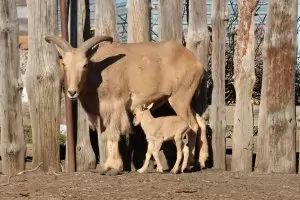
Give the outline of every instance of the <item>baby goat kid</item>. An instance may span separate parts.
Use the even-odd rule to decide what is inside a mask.
[[[182,153],[183,155],[182,173],[186,169],[188,160],[189,153],[189,149],[187,146],[187,142],[185,142],[184,138],[187,138],[187,133],[191,130],[186,122],[177,116],[169,116],[154,118],[151,113],[150,109],[153,105],[153,103],[146,108],[144,106],[140,106],[135,109],[133,123],[135,127],[140,124],[144,132],[145,132],[148,145],[146,156],[144,164],[141,168],[137,170],[139,173],[143,173],[148,167],[151,156],[152,154],[157,164],[157,172],[163,172],[163,167],[159,158],[159,152],[163,142],[174,139],[177,151],[177,156],[175,164],[171,172],[174,173],[178,173],[180,163],[182,159]]]

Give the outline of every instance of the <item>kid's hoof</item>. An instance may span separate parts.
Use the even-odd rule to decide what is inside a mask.
[[[174,169],[173,169],[172,168],[171,173],[176,174],[178,174],[178,171],[180,170],[176,169],[178,170]]]
[[[137,172],[140,173],[144,173],[145,171],[146,170],[138,169]]]
[[[110,176],[114,176],[122,174],[123,173],[119,170],[113,169],[111,169],[105,173],[107,174],[105,175]]]

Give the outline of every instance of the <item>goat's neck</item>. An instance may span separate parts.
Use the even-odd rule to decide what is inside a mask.
[[[90,115],[99,115],[99,99],[97,90],[99,86],[98,84],[97,86],[97,80],[94,80],[96,76],[96,74],[93,75],[92,72],[93,73],[92,69],[88,68],[82,75],[81,81],[80,84],[80,88],[79,99],[85,111]]]
[[[153,124],[152,124],[154,120],[154,118],[151,113],[150,110],[144,110],[146,111],[142,111],[144,112],[143,115],[141,122],[141,126],[144,128],[148,129],[148,128],[153,126]]]

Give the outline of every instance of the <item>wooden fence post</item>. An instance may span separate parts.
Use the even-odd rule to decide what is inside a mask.
[[[95,27],[95,36],[100,35],[106,36],[110,36],[114,38],[114,42],[118,40],[117,32],[116,15],[117,15],[116,8],[116,4],[115,0],[96,0],[96,11],[95,18],[96,16]],[[103,135],[100,134],[102,133],[98,133],[98,141],[100,157],[100,164],[104,163],[104,162],[106,158],[106,142],[104,139]],[[103,43],[99,44],[100,50],[102,45],[104,45],[109,42],[101,42]]]
[[[212,99],[210,115],[210,126],[212,130],[212,136],[213,158],[213,164],[214,168],[221,169],[225,170],[226,167],[225,162],[225,138],[226,122],[225,91],[225,41],[227,18],[227,1],[221,0],[213,0],[212,5],[212,39],[213,37],[212,68],[211,70],[213,83]]]
[[[188,31],[186,41],[186,48],[192,51],[197,58],[203,65],[204,69],[207,70],[208,60],[208,47],[210,39],[207,23],[207,17],[206,0],[189,0],[189,14]],[[205,111],[207,106],[206,103],[206,90],[207,92],[206,78],[207,76],[205,71],[204,77],[199,87],[195,93],[192,104],[196,112],[202,115]],[[196,161],[198,156],[198,148],[200,148],[200,135],[198,133],[197,141],[197,145],[193,151]]]
[[[18,25],[16,4],[15,0],[0,0],[0,44],[1,48],[0,55],[0,122],[1,130],[0,137],[1,146],[0,152],[2,160],[2,171],[4,174],[11,175],[23,170],[25,166],[24,162],[26,147],[23,128],[21,94],[22,96],[22,83],[19,71],[19,61],[18,36],[19,30]]]
[[[28,68],[25,75],[26,79],[25,84],[28,95],[30,113],[33,139],[33,166],[37,166],[42,162],[44,171],[61,171],[59,152],[60,116],[61,84],[62,74],[58,64],[58,58],[53,45],[47,43],[44,38],[47,35],[57,35],[58,30],[57,21],[57,0],[45,1],[33,1],[31,0],[26,2],[28,3],[28,20],[29,49]],[[42,12],[43,17],[40,16]]]
[[[186,42],[186,48],[192,51],[203,65],[205,70],[207,71],[208,61],[208,49],[209,45],[210,37],[207,24],[207,0],[189,0],[189,20],[187,37]],[[207,87],[206,82],[207,77],[206,73],[201,83],[201,85],[196,92],[195,97],[196,97],[193,101],[193,103],[197,113],[203,114],[206,110],[207,105],[206,98]]]
[[[127,43],[137,42],[141,42],[150,41],[150,37],[151,33],[150,28],[150,23],[151,5],[149,1],[150,0],[128,0],[127,3],[127,12],[128,26],[127,33],[128,31],[128,36]]]
[[[284,1],[278,0],[269,1],[268,8],[267,28],[264,39],[263,61],[264,65],[260,108],[258,130],[258,150],[256,160],[256,171],[264,172],[295,173],[296,166],[295,137],[296,126],[295,117],[295,88],[296,50],[297,4],[298,0],[288,0]]]
[[[252,100],[253,87],[255,82],[254,63],[255,48],[254,25],[255,27],[254,17],[255,9],[257,5],[257,0],[238,0],[238,16],[239,18],[237,36],[237,43],[234,58],[234,85],[236,93],[236,105],[234,119],[234,127],[232,139],[233,138],[231,171],[237,171],[252,172],[253,141],[253,109],[251,100]]]
[[[146,42],[150,41],[150,37],[151,33],[150,29],[151,15],[151,0],[128,0],[126,5],[127,9],[127,14],[128,26],[127,33],[128,31],[127,38],[127,43]],[[145,153],[147,148],[146,146],[147,142],[144,136],[143,130],[139,127],[132,127],[135,133],[129,136],[129,150],[126,155],[126,162],[123,164],[128,164],[128,168],[130,162],[130,170],[134,172],[136,168],[142,167],[145,157]],[[152,161],[150,166],[154,166]]]
[[[77,135],[76,156],[76,171],[86,171],[89,169],[95,169],[96,163],[96,159],[95,154],[92,148],[90,139],[89,126],[86,112],[83,109],[79,101],[78,102],[78,123],[77,121],[78,127]],[[79,44],[86,40],[90,37],[89,13],[89,0],[78,0],[78,12],[77,39],[78,37],[77,43]]]
[[[182,42],[182,1],[180,0],[171,0],[173,1],[165,0],[160,0],[159,3],[159,27],[160,25],[159,37],[160,41],[169,40],[173,40],[181,44]]]
[[[173,1],[165,0],[159,0],[159,6],[158,4],[159,14],[159,40],[161,41],[170,40],[175,41],[180,44],[182,44],[182,1],[180,0],[171,0]],[[173,156],[171,151],[165,151],[161,150],[159,155],[163,165],[163,169],[166,170],[169,168],[172,168],[172,163],[167,161],[170,161]],[[167,110],[167,106],[159,109],[161,113],[165,114],[169,112],[169,110]],[[166,148],[166,149],[170,148],[171,149],[173,144],[167,143]],[[155,115],[157,113],[153,113],[155,117]]]

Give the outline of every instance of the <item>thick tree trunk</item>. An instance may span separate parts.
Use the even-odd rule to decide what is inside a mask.
[[[96,0],[96,8],[95,35],[104,35],[113,37],[115,41],[118,41],[116,21],[116,4],[115,0]],[[98,133],[98,141],[100,157],[100,164],[103,164],[105,161],[107,156],[106,149],[106,140],[104,136],[100,133]],[[101,46],[104,45],[110,42],[103,42],[99,44],[100,48],[97,50],[101,50]],[[100,130],[100,128],[97,129]]]
[[[0,151],[2,160],[2,171],[4,174],[11,175],[16,173],[19,171],[24,170],[24,163],[26,147],[23,128],[21,96],[22,90],[22,83],[19,71],[19,61],[18,38],[19,27],[18,29],[16,4],[15,0],[0,0],[0,44],[1,48],[0,55],[0,113],[1,139],[0,137],[1,147]]]
[[[28,68],[26,71],[26,88],[28,95],[31,119],[33,142],[33,166],[36,166],[42,162],[44,171],[60,171],[59,142],[60,110],[61,88],[61,81],[62,75],[58,63],[58,58],[53,45],[47,43],[44,38],[47,35],[57,35],[57,0],[45,1],[38,1],[28,0],[28,23],[29,49]]]
[[[165,0],[159,0],[159,28],[160,26],[159,33],[159,40],[162,41],[170,40],[175,41],[180,44],[182,44],[182,1],[180,0],[171,0],[173,1]],[[163,150],[161,150],[160,153],[160,160],[162,160],[163,168],[165,170],[172,168],[171,164],[168,164],[167,157],[171,158],[177,155],[172,155],[172,153],[168,154],[170,155],[165,154]],[[164,108],[160,108],[161,112],[165,113],[164,114],[169,112],[165,106]],[[171,146],[165,147],[168,148],[172,148],[172,144]]]
[[[207,26],[207,17],[206,0],[189,0],[189,16],[188,31],[186,41],[186,48],[192,51],[197,58],[203,65],[204,69],[207,70],[208,58],[208,49],[210,37]],[[206,93],[207,89],[206,82],[207,76],[205,71],[204,76],[200,85],[195,93],[193,98],[192,105],[196,112],[201,115],[205,112],[207,106],[206,99]],[[196,160],[198,160],[198,150],[201,146],[200,134],[198,133],[196,146],[193,152]]]
[[[297,0],[288,0],[284,1],[278,0],[269,1],[269,5],[267,23],[267,28],[264,39],[264,50],[263,52],[264,66],[262,91],[261,93],[262,97],[260,105],[258,132],[258,149],[256,161],[256,170],[262,172],[295,173],[296,163],[295,140],[296,127],[295,116],[295,91],[296,47],[297,8]]]
[[[254,61],[255,52],[254,21],[254,16],[257,0],[238,0],[238,13],[239,21],[237,35],[237,44],[234,57],[234,83],[236,94],[236,105],[234,119],[233,141],[231,171],[238,171],[251,172],[252,170],[253,138],[253,121],[252,102],[251,104],[254,82],[255,84]]]
[[[214,168],[221,169],[225,169],[225,144],[226,116],[225,99],[225,39],[227,19],[227,1],[221,0],[214,0],[212,3],[212,35],[213,39],[212,68],[212,73],[213,87],[211,109],[210,126],[212,130],[212,136],[213,158],[213,164]]]
[[[181,44],[182,42],[182,1],[180,0],[171,0],[173,1],[165,0],[160,0],[159,3],[159,22],[160,28],[159,35],[160,41],[169,40],[173,40]]]
[[[208,60],[208,50],[210,38],[209,32],[207,26],[207,17],[206,0],[189,0],[189,21],[188,32],[186,42],[186,48],[192,51],[199,60],[203,65],[206,71],[207,70]],[[206,103],[206,93],[207,89],[206,82],[207,77],[205,73],[205,75],[198,90],[195,95],[195,100],[192,102],[196,103],[195,107],[197,112],[201,114],[205,111],[207,106]]]
[[[114,38],[114,40],[118,40],[117,29],[117,20],[116,22],[117,17],[117,13],[115,0],[96,0],[96,11],[95,31],[95,35],[105,35],[110,36]]]
[[[90,138],[88,118],[86,113],[78,101],[78,119],[77,126],[78,124],[77,134],[76,157],[76,171],[86,171],[90,169],[95,169],[96,163],[96,159],[95,154],[92,148]],[[90,28],[89,23],[89,0],[78,0],[78,23],[77,28],[78,36],[77,34],[78,39],[77,41],[78,45],[89,38],[89,32]]]
[[[128,32],[128,36],[127,43],[149,41],[151,32],[150,31],[150,11],[151,6],[149,0],[128,0],[127,2],[127,6]]]
[[[150,41],[150,37],[151,31],[150,33],[151,7],[151,0],[128,0],[127,3],[128,35],[127,39],[127,43],[146,42]],[[144,133],[140,127],[134,127],[134,134],[130,135],[129,143],[130,147],[126,155],[127,160],[124,164],[125,166],[128,161],[130,164],[131,171],[135,171],[135,168],[141,168],[138,164],[143,162],[145,158],[145,154],[140,153],[146,151],[147,146],[140,144],[145,144],[146,141],[144,137],[140,136]],[[152,167],[154,162],[151,162]]]

